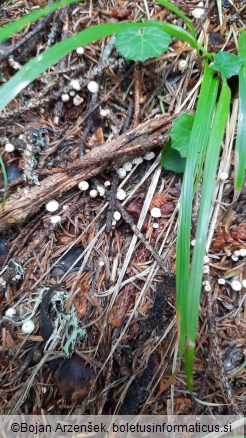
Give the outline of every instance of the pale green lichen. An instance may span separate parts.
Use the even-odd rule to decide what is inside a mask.
[[[46,344],[46,348],[49,343],[56,337],[60,337],[64,335],[64,344],[62,349],[66,357],[71,357],[72,353],[73,354],[76,342],[84,337],[86,331],[80,328],[79,329],[78,321],[75,308],[73,304],[72,304],[68,313],[65,313],[65,307],[69,294],[63,291],[57,291],[53,296],[51,300],[52,308],[55,313],[54,329],[52,334]]]

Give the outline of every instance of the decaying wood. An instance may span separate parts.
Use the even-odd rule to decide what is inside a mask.
[[[171,126],[171,122],[179,115],[177,114],[173,116],[160,116],[140,124],[135,128],[130,130],[123,134],[115,140],[106,143],[102,146],[94,149],[85,156],[76,161],[65,169],[61,169],[61,172],[48,176],[41,181],[40,186],[20,189],[10,196],[5,204],[3,209],[0,213],[0,232],[5,230],[11,226],[21,224],[28,218],[37,213],[49,200],[54,198],[59,199],[63,193],[74,188],[82,180],[86,180],[104,171],[116,168],[120,166],[124,163],[144,154],[150,150],[155,148],[162,147],[169,141],[169,136],[167,133]]]

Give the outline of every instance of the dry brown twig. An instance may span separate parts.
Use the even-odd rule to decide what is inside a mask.
[[[90,178],[106,170],[119,167],[123,163],[143,154],[152,149],[165,145],[169,139],[168,131],[171,123],[178,115],[172,116],[160,116],[149,120],[126,132],[116,139],[98,148],[93,149],[90,153],[75,162],[65,170],[61,169],[61,172],[49,176],[42,180],[39,186],[32,187],[31,189],[24,188],[11,195],[5,204],[3,209],[0,213],[0,231],[5,230],[14,225],[22,223],[28,218],[38,212],[43,205],[52,198],[59,197],[64,193],[71,189],[75,188],[80,181]],[[51,173],[47,170],[47,174]]]

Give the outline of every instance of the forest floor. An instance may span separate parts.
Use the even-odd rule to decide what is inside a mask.
[[[182,176],[163,169],[160,164],[160,151],[167,141],[172,120],[180,113],[195,111],[202,70],[194,50],[181,41],[173,40],[169,51],[157,59],[149,59],[143,63],[126,62],[118,53],[109,37],[72,52],[21,92],[0,115],[0,135],[2,156],[7,169],[9,184],[8,196],[4,209],[0,212],[1,314],[0,414],[76,413],[81,414],[224,414],[246,412],[246,369],[246,322],[245,287],[238,291],[231,289],[231,279],[245,280],[245,259],[239,251],[246,248],[245,185],[238,199],[234,201],[233,175],[234,167],[233,141],[235,136],[238,87],[236,79],[231,82],[234,99],[224,145],[228,166],[228,179],[217,182],[216,197],[211,214],[210,245],[208,249],[211,291],[202,293],[194,373],[194,399],[187,389],[183,364],[179,365],[177,330],[175,310],[175,250],[179,201]],[[28,27],[1,47],[1,81],[8,80],[25,63],[55,43],[97,24],[151,19],[184,25],[180,19],[153,1],[87,0],[54,13]],[[173,2],[192,20],[201,41],[214,53],[223,47],[236,54],[237,30],[245,26],[245,7],[241,1],[222,1],[224,22],[220,27],[216,2],[205,0],[203,19],[195,19],[191,12],[197,7],[198,1]],[[10,0],[0,6],[1,26],[43,5],[46,1]],[[192,236],[194,240],[199,190],[194,202]],[[93,80],[100,86],[97,93],[91,93],[86,86]],[[155,218],[150,214],[153,208],[161,209],[161,217]],[[187,60],[187,69],[180,71],[179,60]],[[77,185],[88,180],[89,188],[82,191]],[[6,152],[6,143],[15,146],[12,152]],[[30,320],[34,323],[33,332],[24,334],[29,330]],[[72,80],[79,81],[79,90],[75,90]],[[1,174],[0,183],[3,193],[3,178]]]

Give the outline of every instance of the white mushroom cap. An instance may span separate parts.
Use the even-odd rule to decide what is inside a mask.
[[[218,284],[223,285],[224,285],[226,281],[224,280],[226,279],[220,278],[218,280]]]
[[[240,281],[234,280],[231,284],[231,288],[235,291],[240,291],[242,289],[242,285]]]
[[[9,318],[13,318],[16,314],[16,309],[14,307],[10,307],[6,310],[5,315],[5,316]]]
[[[59,204],[56,200],[53,200],[49,201],[46,205],[46,210],[50,212],[54,212],[59,208]]]
[[[62,218],[61,217],[60,215],[55,215],[50,218],[51,223],[55,225],[55,224],[60,223]]]
[[[121,216],[120,212],[116,211],[115,213],[114,211],[114,219],[115,221],[119,221],[121,217]]]
[[[180,60],[178,66],[178,70],[182,72],[187,69],[188,65],[188,64],[187,60]]]
[[[97,93],[99,90],[99,84],[97,82],[93,81],[89,82],[87,86],[88,90],[92,93]]]
[[[155,158],[155,153],[151,151],[151,152],[146,153],[143,158],[148,161],[153,160],[151,159]]]
[[[81,90],[81,88],[80,83],[78,79],[73,79],[72,81],[71,79],[70,85],[73,89],[77,91]]]
[[[118,189],[116,196],[117,199],[120,200],[124,200],[126,197],[126,192],[122,189]]]
[[[35,326],[32,320],[26,320],[22,325],[22,326],[21,330],[23,334],[29,334],[33,332],[35,327]]]
[[[89,183],[86,181],[82,181],[78,184],[78,188],[82,191],[85,191],[89,189]]]
[[[84,48],[83,47],[79,47],[76,49],[76,53],[80,55],[83,55],[84,53]]]
[[[15,146],[14,145],[10,143],[6,143],[4,149],[5,147],[5,151],[11,153],[9,152],[13,152],[15,150]]]
[[[126,169],[122,168],[119,168],[117,171],[117,173],[120,179],[124,179],[126,175]]]
[[[153,218],[157,218],[161,217],[161,210],[159,208],[153,207],[155,208],[152,208],[150,213]]]
[[[92,189],[92,191],[91,189],[89,193],[90,197],[95,198],[97,197],[98,193],[98,191],[94,189]]]
[[[70,98],[69,94],[62,94],[61,98],[63,102],[65,102],[69,101]]]

